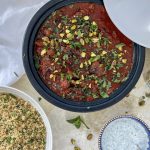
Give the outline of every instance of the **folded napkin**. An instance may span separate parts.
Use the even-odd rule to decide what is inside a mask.
[[[48,0],[1,0],[0,9],[0,85],[10,85],[17,81],[24,73],[24,69],[22,61],[22,45],[25,32],[25,31],[30,20],[38,9],[45,4]]]

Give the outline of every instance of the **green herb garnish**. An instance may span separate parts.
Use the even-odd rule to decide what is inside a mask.
[[[64,60],[68,60],[69,56],[68,58],[68,54],[64,54],[63,59]]]
[[[35,63],[35,66],[37,70],[40,68],[39,61],[38,55],[37,57],[36,55],[34,59]]]
[[[85,126],[88,130],[89,128],[83,120],[82,120],[80,116],[77,117],[66,121],[71,124],[73,124],[78,130],[81,126],[81,124],[85,125]]]
[[[70,48],[74,49],[79,48],[83,47],[82,46],[80,42],[71,42]]]
[[[108,98],[110,96],[105,92],[100,92],[100,94],[102,97],[103,98]]]
[[[122,50],[122,48],[126,45],[124,43],[120,43],[115,46],[117,49]]]
[[[67,73],[66,78],[69,82],[70,81],[72,80],[72,75],[68,74]]]

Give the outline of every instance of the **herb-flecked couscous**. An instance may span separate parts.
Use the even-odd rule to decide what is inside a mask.
[[[39,114],[34,107],[33,107],[27,102],[22,99],[15,96],[11,94],[1,93],[0,96],[0,150],[5,150],[3,149],[10,150],[45,150],[46,141],[46,129],[44,124]]]

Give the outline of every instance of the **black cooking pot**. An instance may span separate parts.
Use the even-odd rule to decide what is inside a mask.
[[[80,2],[92,2],[97,3],[103,5],[103,1],[101,0],[52,0],[46,4],[35,14],[27,28],[24,40],[23,49],[23,59],[25,70],[30,81],[33,86],[38,92],[40,94],[48,101],[53,104],[61,108],[72,111],[81,112],[89,112],[98,110],[103,109],[112,105],[116,103],[122,99],[130,92],[137,82],[141,74],[143,68],[145,57],[145,49],[141,46],[140,46],[135,43],[134,44],[134,57],[133,63],[134,61],[133,67],[129,76],[128,80],[121,85],[119,89],[114,92],[109,98],[102,99],[98,99],[92,102],[77,102],[69,100],[65,100],[65,99],[57,95],[46,86],[38,74],[34,64],[34,42],[38,31],[43,22],[47,19],[48,16],[56,10],[62,7],[73,3]]]

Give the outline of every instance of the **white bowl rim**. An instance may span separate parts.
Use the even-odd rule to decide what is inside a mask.
[[[0,86],[0,93],[4,92],[5,93],[11,93],[23,99],[24,100],[29,102],[39,113],[43,121],[46,128],[46,146],[45,150],[52,150],[52,132],[50,123],[48,118],[43,109],[38,103],[39,102],[35,102],[37,101],[35,100],[30,96],[24,92],[19,90],[18,89],[6,86]]]

